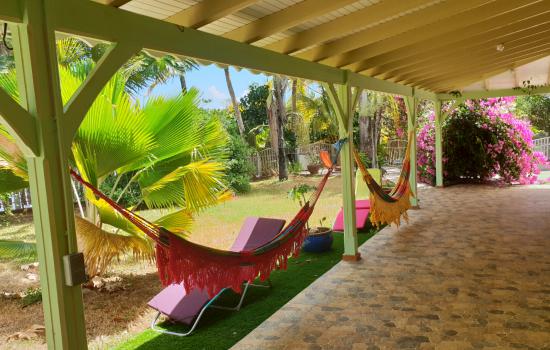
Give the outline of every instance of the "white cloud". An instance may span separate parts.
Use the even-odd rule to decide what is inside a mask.
[[[214,100],[225,100],[229,99],[229,96],[225,93],[219,90],[216,86],[212,85],[208,87],[208,89],[209,97]]]

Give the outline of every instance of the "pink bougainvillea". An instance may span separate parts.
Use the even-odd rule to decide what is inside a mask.
[[[449,174],[445,171],[444,176],[449,175],[455,178],[466,178],[482,180],[488,180],[496,177],[506,183],[532,184],[536,182],[540,164],[545,164],[547,161],[542,153],[533,151],[533,133],[529,122],[516,118],[513,112],[514,97],[488,99],[479,101],[468,101],[451,112],[449,118],[463,118],[469,122],[470,129],[462,131],[450,129],[462,124],[447,120],[443,126],[443,134],[456,140],[444,140],[444,152],[443,159],[444,169],[448,166],[453,173]],[[428,122],[419,130],[417,146],[418,173],[420,181],[433,185],[435,181],[435,137],[434,114],[430,113],[428,117]],[[456,150],[463,150],[457,144],[466,142],[473,143],[473,147],[465,147],[470,151],[461,152]],[[470,161],[480,163],[479,167],[471,166],[460,166]],[[455,152],[446,152],[447,147]],[[471,136],[472,140],[466,139]]]

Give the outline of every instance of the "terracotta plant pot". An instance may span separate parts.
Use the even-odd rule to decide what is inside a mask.
[[[314,228],[311,228],[307,238],[304,241],[302,248],[305,252],[318,253],[324,252],[330,250],[332,246],[333,240],[332,229],[325,227],[318,227]]]
[[[321,166],[318,164],[310,164],[306,166],[308,170],[311,175],[317,175],[319,172]]]

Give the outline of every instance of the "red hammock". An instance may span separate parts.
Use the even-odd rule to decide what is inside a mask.
[[[309,200],[283,230],[270,242],[252,251],[235,252],[211,248],[188,241],[149,221],[119,205],[91,184],[80,177],[75,171],[71,170],[72,177],[107,203],[117,212],[141,230],[148,236],[156,242],[156,260],[161,282],[165,285],[182,283],[188,292],[196,288],[207,291],[210,296],[214,296],[223,289],[228,287],[240,293],[243,282],[247,281],[251,282],[258,277],[262,280],[269,278],[271,271],[278,269],[286,269],[289,256],[298,256],[303,242],[308,233],[305,226],[328,179],[335,167],[331,162],[327,172],[324,176]],[[329,158],[327,154],[322,155],[323,160]]]

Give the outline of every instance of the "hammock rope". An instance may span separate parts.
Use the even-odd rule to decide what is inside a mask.
[[[192,242],[165,229],[149,221],[115,202],[71,169],[70,172],[73,178],[89,190],[99,199],[103,200],[117,212],[141,230],[156,243],[156,261],[160,279],[164,285],[183,283],[185,289],[189,292],[194,289],[205,290],[211,296],[228,287],[240,293],[243,282],[252,281],[258,277],[263,281],[267,280],[272,271],[278,269],[286,269],[288,258],[292,256],[298,256],[303,242],[307,235],[306,223],[309,219],[322,192],[330,176],[334,170],[336,162],[333,161],[317,187],[308,200],[286,227],[270,241],[254,250],[237,252],[209,247]],[[336,158],[344,141],[336,144]],[[329,157],[324,153],[323,158]]]
[[[399,178],[395,186],[389,193],[385,192],[382,188],[369,173],[357,150],[354,148],[354,158],[360,172],[370,191],[370,221],[377,227],[387,224],[395,224],[399,227],[402,219],[408,222],[407,210],[411,208],[410,198],[414,196],[410,188],[410,172],[411,168],[410,159],[410,146],[412,141],[413,133],[410,133],[403,163]]]

